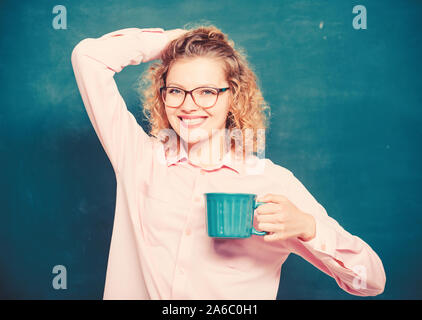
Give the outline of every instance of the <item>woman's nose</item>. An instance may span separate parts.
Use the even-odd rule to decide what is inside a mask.
[[[185,110],[186,111],[195,110],[199,108],[195,103],[191,94],[186,94],[185,100],[184,101],[182,105],[181,104],[181,109]]]

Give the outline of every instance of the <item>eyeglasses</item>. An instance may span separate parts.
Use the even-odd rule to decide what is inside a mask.
[[[189,91],[176,87],[171,86],[169,87],[160,87],[160,93],[162,98],[167,107],[174,108],[178,108],[185,102],[186,94],[190,94],[195,104],[200,107],[205,109],[213,107],[216,103],[218,99],[220,92],[224,92],[229,89],[229,87],[223,88],[203,87],[199,87]]]

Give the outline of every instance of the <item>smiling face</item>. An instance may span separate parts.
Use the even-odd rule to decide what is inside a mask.
[[[187,142],[189,147],[212,136],[213,130],[225,128],[231,100],[230,90],[219,93],[218,100],[212,108],[204,109],[196,105],[191,95],[187,94],[183,103],[179,108],[170,108],[167,105],[165,109],[168,120],[171,126],[182,139]],[[166,84],[167,87],[177,87],[186,90],[191,90],[200,87],[204,87],[225,88],[229,86],[224,73],[222,62],[211,58],[203,57],[196,57],[187,59],[178,60],[171,66],[167,75]],[[207,91],[203,94],[209,94]]]

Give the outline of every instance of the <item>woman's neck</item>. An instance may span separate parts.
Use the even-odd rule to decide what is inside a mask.
[[[202,167],[211,167],[221,162],[226,153],[229,151],[230,145],[227,145],[223,135],[218,135],[216,136],[212,136],[211,138],[200,141],[193,144],[188,144],[186,147],[186,142],[182,141],[185,145],[185,150],[187,150],[188,157],[191,162]]]

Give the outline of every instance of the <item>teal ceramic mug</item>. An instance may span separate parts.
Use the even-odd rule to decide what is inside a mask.
[[[268,233],[264,231],[257,231],[253,226],[253,222],[254,210],[260,205],[265,203],[263,202],[256,202],[257,194],[237,193],[205,193],[206,207],[207,218],[206,218],[208,234],[210,237],[223,238],[248,238],[252,235],[257,235],[262,236]]]

